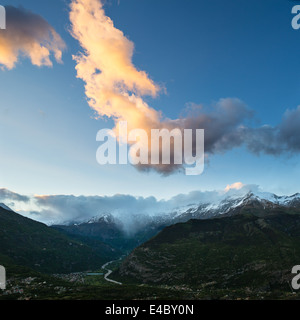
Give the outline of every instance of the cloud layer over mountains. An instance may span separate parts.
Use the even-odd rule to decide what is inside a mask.
[[[124,230],[128,232],[134,230],[137,223],[141,224],[156,216],[162,217],[178,210],[185,210],[190,206],[196,206],[200,204],[217,204],[228,196],[241,196],[246,195],[249,191],[254,192],[259,192],[259,187],[255,185],[245,185],[238,182],[227,186],[224,190],[214,191],[194,191],[187,194],[179,194],[167,200],[158,200],[154,197],[136,197],[129,195],[125,195],[117,194],[113,196],[85,196],[63,195],[37,195],[30,197],[15,193],[6,189],[0,189],[0,201],[9,206],[14,210],[32,219],[48,224],[60,224],[79,223],[86,222],[93,218],[107,215],[112,215],[115,219],[119,221]],[[24,201],[27,205],[26,209],[22,209]]]

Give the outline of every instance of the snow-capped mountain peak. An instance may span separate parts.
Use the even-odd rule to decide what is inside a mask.
[[[272,193],[248,190],[245,192],[228,192],[221,194],[212,201],[203,201],[196,205],[190,207],[186,210],[181,210],[185,208],[185,207],[177,209],[171,216],[173,220],[183,222],[192,219],[205,219],[227,214],[234,209],[243,206],[260,206],[264,209],[269,208],[274,208],[278,206],[293,207],[300,207],[300,194],[298,193],[291,196],[278,196]]]
[[[98,223],[102,222],[107,223],[114,223],[115,221],[115,219],[112,214],[108,213],[104,213],[106,214],[103,214],[99,216],[95,216],[88,220],[87,223],[91,224],[92,223]]]

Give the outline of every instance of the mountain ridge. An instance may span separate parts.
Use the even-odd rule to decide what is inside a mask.
[[[106,261],[116,256],[112,248],[106,244],[98,242],[91,245],[90,241],[82,238],[81,239],[67,235],[44,224],[25,217],[18,214],[11,210],[0,207],[0,261],[9,261],[10,264],[28,267],[40,272],[51,273],[66,273],[78,271],[90,270],[94,268],[98,268]]]

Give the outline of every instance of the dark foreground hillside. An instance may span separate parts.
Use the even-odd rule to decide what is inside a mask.
[[[88,270],[98,268],[107,261],[112,259],[116,256],[116,252],[109,246],[100,242],[77,238],[66,235],[43,224],[24,217],[18,214],[0,207],[0,263],[6,267],[9,265],[17,265],[31,268],[39,272],[52,273],[67,273],[77,271]]]
[[[254,292],[291,292],[291,270],[294,265],[300,264],[300,215],[281,212],[274,214],[269,213],[264,217],[255,216],[255,211],[247,214],[240,214],[228,217],[206,220],[191,220],[186,223],[177,224],[166,228],[154,238],[137,248],[127,257],[118,270],[114,273],[114,277],[119,280],[126,279],[134,283],[140,283],[156,285],[176,285],[208,290],[236,290],[241,289],[250,295]]]

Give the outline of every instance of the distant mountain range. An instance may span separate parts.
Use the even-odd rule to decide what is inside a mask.
[[[250,191],[242,195],[238,193],[225,196],[221,197],[213,202],[203,202],[196,205],[191,205],[188,209],[184,210],[180,209],[170,214],[169,217],[172,221],[181,222],[187,221],[190,219],[205,219],[210,218],[217,217],[221,215],[231,215],[236,213],[240,207],[247,205],[259,206],[263,208],[275,208],[279,206],[285,207],[287,208],[300,207],[300,193],[297,193],[291,196],[278,196],[274,194],[270,193],[266,193],[259,192],[255,193]]]
[[[213,197],[209,196],[205,199],[201,199],[198,203],[193,203],[188,205],[180,206],[168,212],[164,212],[151,215],[140,214],[137,212],[131,214],[132,226],[132,230],[128,232],[128,227],[125,231],[124,224],[120,218],[115,216],[113,212],[93,217],[84,222],[70,222],[66,224],[58,225],[54,225],[55,228],[62,229],[67,233],[87,236],[109,242],[117,237],[129,239],[133,238],[138,239],[133,246],[145,240],[149,235],[153,235],[167,226],[180,222],[186,222],[191,219],[206,219],[223,216],[231,215],[239,212],[239,208],[249,205],[257,206],[263,208],[275,208],[280,206],[288,208],[300,207],[300,194],[297,193],[291,196],[278,196],[272,193],[237,190],[221,194]]]
[[[134,228],[135,231],[130,233],[125,232],[121,221],[110,213],[100,216],[96,216],[83,223],[70,223],[67,225],[53,225],[52,228],[62,231],[71,236],[78,236],[102,242],[113,248],[117,251],[127,254],[140,245],[155,236],[166,227],[179,223],[186,222],[192,219],[202,220],[216,218],[222,218],[242,213],[247,213],[247,207],[253,214],[253,209],[255,209],[256,214],[260,213],[264,216],[269,212],[291,211],[295,208],[300,208],[300,194],[296,194],[292,196],[279,196],[269,193],[253,192],[251,191],[244,193],[238,190],[235,192],[231,192],[221,195],[213,200],[207,201],[202,199],[201,203],[180,207],[170,212],[151,216],[145,216],[135,213],[136,221]]]
[[[192,219],[209,219],[217,217],[224,217],[240,213],[245,207],[258,208],[265,212],[264,209],[293,208],[300,208],[300,194],[297,193],[291,196],[278,196],[272,193],[243,189],[239,190],[231,190],[227,192],[216,194],[207,193],[207,196],[202,196],[199,200],[187,205],[185,204],[167,212],[158,213],[151,215],[141,214],[135,212],[130,215],[132,228],[128,229],[124,228],[124,224],[120,218],[115,216],[113,212],[99,215],[79,223],[75,221],[59,225],[52,225],[50,229],[55,230],[68,236],[91,241],[107,245],[112,250],[123,253],[127,253],[139,245],[143,243],[155,235],[166,227],[181,222],[186,222]],[[12,211],[9,207],[1,203],[0,208],[8,211]]]

